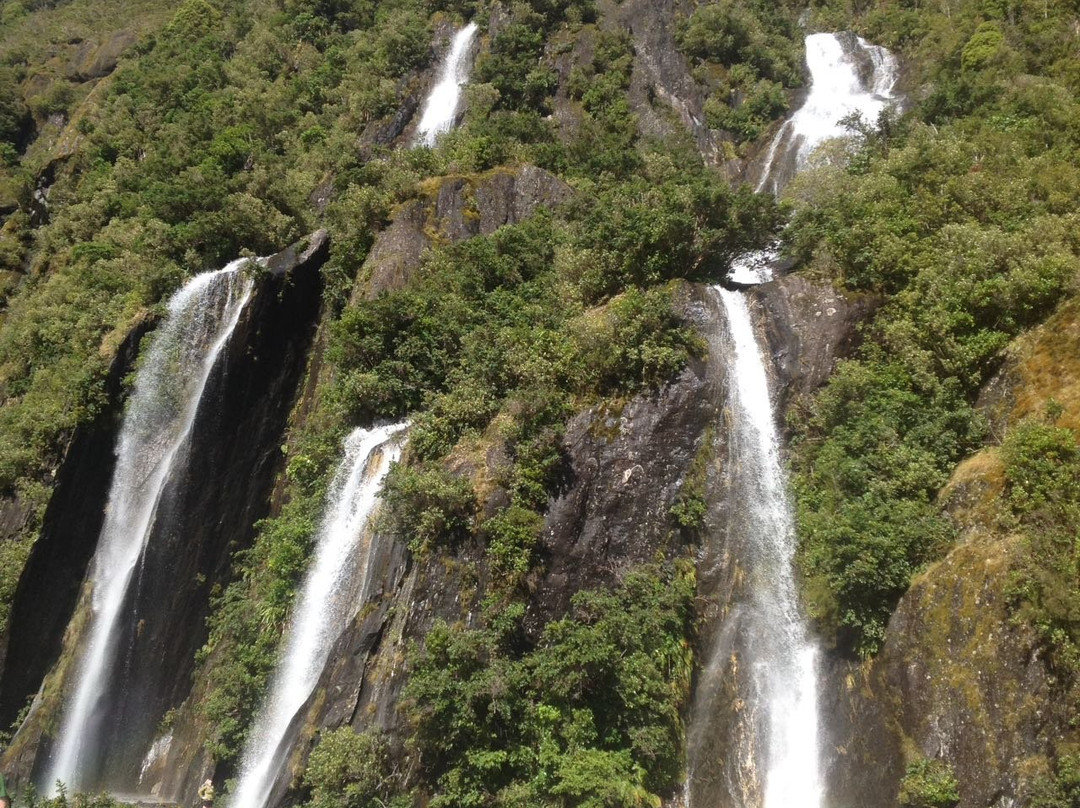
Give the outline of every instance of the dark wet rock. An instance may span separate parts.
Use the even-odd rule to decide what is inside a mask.
[[[328,236],[322,230],[270,259],[266,270],[257,276],[255,289],[208,381],[193,424],[186,463],[162,494],[148,552],[142,563],[138,590],[128,597],[132,616],[123,639],[124,691],[107,695],[118,732],[108,740],[111,758],[99,784],[114,790],[133,791],[138,787],[142,762],[164,714],[182,703],[191,689],[195,651],[205,642],[210,592],[228,582],[232,554],[250,543],[256,522],[267,514],[274,482],[283,464],[280,450],[284,429],[304,373],[321,303],[322,282],[318,269],[328,256]],[[17,787],[42,768],[47,744],[41,733],[55,719],[64,678],[71,675],[70,665],[57,667],[52,684],[13,742],[6,770]],[[110,464],[112,445],[104,440],[98,446],[100,454],[87,464],[107,492],[108,478],[97,470]],[[81,631],[68,631],[62,658],[70,663]],[[48,582],[64,572],[46,562],[39,578]],[[80,467],[72,467],[73,485],[99,485],[79,476]],[[96,542],[96,532],[82,531],[78,540]],[[31,601],[47,597],[47,591],[26,591]],[[93,547],[78,547],[88,561]],[[77,608],[73,625],[84,619]],[[97,509],[104,508],[104,494],[97,502]],[[191,746],[198,751],[202,741],[191,741]],[[80,610],[88,606],[84,595]]]
[[[489,235],[502,225],[520,222],[532,215],[538,208],[554,206],[569,196],[570,188],[550,173],[534,166],[527,165],[515,170],[498,169],[477,176],[445,178],[421,198],[405,204],[396,212],[388,228],[379,235],[360,274],[360,281],[353,295],[373,298],[386,291],[402,288],[411,274],[421,263],[425,252],[436,244],[463,240],[476,235]]]
[[[777,370],[781,410],[792,396],[809,393],[825,383],[839,359],[850,354],[858,345],[857,325],[869,317],[876,307],[876,300],[867,296],[847,295],[837,291],[828,283],[814,283],[796,275],[788,275],[770,283],[757,286],[748,291],[750,298],[760,309],[759,325],[763,330]]]
[[[702,445],[707,427],[716,420],[723,403],[721,380],[708,373],[709,363],[695,361],[675,381],[656,392],[636,397],[618,412],[608,408],[593,408],[575,417],[568,426],[565,441],[572,481],[567,491],[550,504],[542,540],[543,572],[531,600],[526,627],[536,635],[548,621],[564,614],[573,595],[579,590],[614,585],[625,570],[655,559],[658,553],[670,556],[681,544],[679,531],[670,512],[691,465]]]
[[[64,631],[74,612],[82,583],[104,520],[104,510],[115,462],[114,448],[119,431],[125,392],[123,380],[133,368],[141,339],[155,322],[146,318],[133,328],[116,353],[105,381],[106,404],[98,418],[76,429],[62,456],[51,497],[44,513],[41,529],[22,573],[13,600],[5,651],[10,661],[0,677],[0,725],[10,726],[60,655]],[[28,515],[15,499],[8,519],[4,519],[7,502],[0,506],[0,540],[13,538],[27,526],[18,522]]]

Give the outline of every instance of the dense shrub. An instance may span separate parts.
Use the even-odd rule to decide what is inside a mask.
[[[950,766],[943,760],[931,760],[923,758],[909,765],[900,786],[899,804],[913,808],[953,808],[959,803],[960,797],[957,781]]]
[[[404,778],[393,766],[386,738],[372,731],[358,733],[347,725],[336,730],[323,733],[311,754],[304,775],[304,785],[311,790],[311,797],[303,808],[408,808],[414,804],[408,795],[398,794]]]
[[[1066,682],[1080,682],[1080,557],[1080,446],[1074,431],[1036,420],[1027,420],[1010,429],[1001,448],[1007,486],[1005,504],[1025,535],[1028,546],[1012,585],[1010,599],[1018,614],[1035,626],[1049,651],[1051,661]]]
[[[424,787],[431,793],[432,807],[489,804],[574,804],[628,808],[660,804],[660,795],[670,795],[681,775],[682,724],[679,710],[690,684],[693,577],[686,572],[648,568],[631,572],[616,591],[584,591],[575,596],[570,615],[547,626],[536,648],[523,647],[519,621],[523,610],[510,608],[484,629],[470,630],[438,624],[426,636],[406,689],[407,711],[415,725]]]

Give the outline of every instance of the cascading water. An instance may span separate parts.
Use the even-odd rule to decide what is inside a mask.
[[[185,448],[206,383],[217,358],[236,325],[252,290],[252,282],[240,268],[250,259],[237,260],[221,270],[198,275],[171,298],[165,322],[157,329],[136,378],[117,446],[117,463],[110,491],[105,520],[91,572],[92,601],[89,628],[78,659],[74,693],[66,704],[44,789],[53,794],[58,780],[74,791],[101,787],[96,780],[108,750],[101,741],[111,718],[104,698],[116,671],[121,632],[132,579],[145,554],[158,503],[169,477],[184,462]]]
[[[729,385],[727,485],[730,505],[721,546],[728,559],[737,559],[736,582],[728,595],[733,603],[719,624],[698,679],[688,735],[688,803],[695,808],[762,805],[766,808],[817,808],[821,799],[817,722],[816,649],[808,636],[800,614],[793,562],[796,540],[766,370],[744,293],[716,287],[712,290],[727,325],[725,338],[715,346],[723,360]]]
[[[455,34],[451,49],[443,65],[438,82],[432,89],[426,101],[416,135],[416,145],[434,146],[439,136],[453,127],[461,93],[462,86],[467,83],[471,65],[470,59],[472,44],[478,30],[476,23],[470,23]]]
[[[367,524],[378,503],[378,495],[389,467],[400,455],[406,424],[398,424],[368,429],[357,429],[346,439],[344,456],[334,478],[316,541],[314,559],[307,574],[284,641],[284,651],[274,675],[272,687],[257,718],[241,762],[240,779],[229,808],[263,808],[267,803],[282,769],[283,756],[288,753],[287,735],[293,719],[313,692],[334,643],[366,600],[372,536]]]
[[[806,37],[806,55],[811,81],[806,99],[800,108],[785,121],[772,140],[766,153],[756,190],[779,194],[795,173],[805,166],[810,155],[827,140],[851,135],[841,122],[855,113],[873,124],[885,109],[896,102],[893,92],[898,76],[898,62],[889,51],[850,34],[820,33]],[[771,266],[778,256],[778,250],[773,248],[743,256],[733,264],[729,277],[735,282],[749,284],[766,282],[772,279]]]
[[[800,614],[793,561],[796,547],[792,510],[787,494],[764,357],[755,335],[745,294],[718,287],[713,290],[727,326],[727,342],[713,346],[724,362],[729,386],[729,448],[726,535],[711,547],[701,577],[716,579],[725,609],[719,618],[698,677],[687,741],[689,772],[686,799],[691,808],[722,808],[760,805],[766,808],[818,808],[823,797],[818,736],[816,650]],[[849,34],[814,34],[805,39],[811,84],[805,103],[782,126],[767,150],[758,190],[777,194],[822,142],[848,134],[840,121],[855,112],[873,122],[890,103],[897,76],[896,60],[887,51]],[[770,281],[778,250],[773,248],[743,257],[734,264],[729,279],[746,285]]]

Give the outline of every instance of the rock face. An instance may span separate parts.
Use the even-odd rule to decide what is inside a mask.
[[[0,724],[10,726],[60,654],[64,631],[74,612],[82,583],[104,520],[103,504],[107,499],[115,458],[113,451],[119,432],[124,391],[123,379],[133,368],[141,339],[155,323],[146,319],[131,331],[117,352],[105,382],[107,405],[94,421],[77,429],[64,455],[38,537],[20,579],[13,602],[6,645],[6,657],[12,664],[4,665],[0,683]],[[13,536],[22,531],[18,503],[5,504],[0,510],[7,518],[0,522],[5,535]]]
[[[667,137],[675,131],[672,118],[680,123],[691,135],[705,159],[716,166],[724,162],[723,137],[706,126],[704,112],[705,92],[692,77],[686,59],[678,49],[675,38],[675,28],[678,16],[691,14],[694,6],[675,0],[626,0],[605,6],[605,15],[630,32],[633,38],[635,57],[629,97],[639,118],[639,126],[643,134],[649,137]]]
[[[826,382],[838,360],[850,354],[858,345],[857,325],[869,317],[876,304],[873,298],[843,295],[827,285],[813,283],[799,276],[789,275],[770,283],[753,287],[749,292],[751,299],[761,310],[760,324],[776,367],[779,399],[776,408],[782,412],[791,396],[812,392]]]
[[[210,592],[228,579],[231,554],[251,542],[254,523],[267,513],[273,483],[282,463],[279,447],[306,363],[321,302],[321,279],[318,270],[330,252],[327,234],[323,231],[271,258],[208,380],[191,433],[189,457],[180,477],[169,481],[156,512],[155,525],[141,569],[140,594],[126,606],[134,617],[127,626],[124,693],[110,694],[115,725],[123,730],[112,741],[106,783],[111,789],[134,789],[139,782],[140,766],[164,713],[182,702],[190,689],[195,652],[205,641]],[[66,667],[60,665],[13,744],[4,764],[16,786],[39,773],[47,743],[41,735],[57,712]],[[100,500],[82,503],[89,516],[100,521],[109,479],[100,472],[112,462],[112,443],[99,439],[94,445],[99,453],[66,471],[70,486],[102,486]],[[19,593],[31,604],[49,599],[51,581],[76,577],[67,556],[57,554],[49,543]],[[84,574],[97,534],[86,529],[66,538],[69,545],[77,544]],[[66,648],[64,658],[74,658],[74,649]],[[69,644],[80,633],[68,631]],[[38,682],[22,684],[37,689]]]
[[[709,458],[705,484],[710,507],[705,530],[724,519],[723,467],[715,458],[726,456],[722,421],[727,381],[721,356],[727,338],[721,311],[705,288],[686,286],[681,294],[682,310],[707,339],[711,352],[703,359],[692,362],[674,381],[658,390],[635,396],[619,408],[595,407],[572,418],[564,439],[568,472],[562,492],[550,502],[541,543],[542,570],[532,580],[525,628],[535,635],[548,620],[563,615],[575,591],[616,583],[626,569],[664,554],[669,557],[687,552],[687,537],[674,521],[670,510],[699,457]],[[301,771],[319,731],[349,724],[358,729],[376,728],[388,733],[406,771],[411,764],[403,744],[409,730],[398,711],[408,645],[422,638],[436,619],[472,624],[487,584],[482,548],[471,544],[452,554],[414,561],[402,546],[377,538],[373,568],[378,596],[340,637],[315,692],[291,730],[296,741],[291,759],[278,761],[282,772],[272,804],[288,804],[290,780]],[[773,338],[782,354],[776,381],[785,389],[807,390],[824,378],[835,359],[851,344],[859,307],[837,299],[833,315],[819,317],[806,300],[829,295],[801,281],[786,279],[756,293],[752,304],[762,328],[772,309],[795,313],[786,329]],[[707,624],[725,605],[716,603],[702,614]],[[485,458],[488,465],[500,463],[497,445]]]
[[[137,42],[138,36],[132,31],[119,30],[107,35],[100,43],[84,40],[74,45],[74,50],[70,55],[65,70],[66,77],[73,81],[82,82],[107,76],[115,69],[122,54]]]
[[[515,170],[497,169],[477,176],[445,178],[420,198],[404,205],[395,214],[389,226],[379,235],[360,274],[353,296],[373,298],[386,291],[401,288],[411,274],[421,263],[425,252],[436,244],[459,241],[477,235],[489,235],[502,225],[520,222],[529,217],[539,208],[554,206],[570,196],[570,188],[550,173],[534,166],[527,165]]]

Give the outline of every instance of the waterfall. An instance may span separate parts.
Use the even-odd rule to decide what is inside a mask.
[[[367,598],[372,535],[367,523],[378,502],[378,495],[391,463],[399,458],[406,424],[399,424],[356,430],[346,439],[344,456],[333,479],[315,545],[314,558],[305,579],[283,643],[284,650],[273,677],[273,683],[256,721],[241,760],[239,781],[229,808],[264,808],[282,771],[290,725],[314,690],[333,645]]]
[[[817,652],[800,614],[794,567],[796,539],[763,353],[755,335],[745,294],[717,287],[712,291],[727,323],[727,343],[712,346],[724,361],[729,388],[728,508],[724,541],[711,547],[701,577],[717,579],[712,593],[724,609],[704,652],[705,663],[698,675],[687,742],[689,773],[685,801],[694,808],[761,805],[765,808],[818,808],[825,792],[819,769],[817,694]],[[873,122],[894,99],[898,63],[888,51],[849,34],[812,34],[805,39],[811,82],[805,102],[780,128],[766,152],[757,190],[778,194],[822,142],[849,134],[840,121],[854,113]],[[780,247],[775,245],[734,261],[729,278],[744,285],[769,282]]]
[[[240,269],[249,259],[237,260],[221,270],[196,276],[169,300],[167,318],[153,336],[146,355],[139,368],[118,441],[116,467],[108,499],[105,519],[90,575],[91,612],[85,641],[78,656],[74,693],[66,703],[60,724],[59,738],[43,788],[52,795],[59,779],[72,791],[98,787],[99,768],[109,751],[101,741],[111,720],[105,694],[115,686],[121,633],[127,616],[130,584],[144,556],[159,500],[172,473],[184,463],[186,445],[206,383],[217,358],[229,338],[250,295],[253,283]]]
[[[471,66],[470,57],[472,43],[478,30],[476,23],[470,23],[455,34],[451,49],[442,67],[438,82],[432,89],[426,100],[416,136],[416,144],[430,147],[434,146],[439,136],[452,128],[458,108],[462,85],[467,83]]]
[[[851,135],[841,122],[854,113],[871,123],[876,122],[881,112],[896,101],[893,92],[898,76],[898,62],[889,51],[850,34],[821,33],[806,36],[806,55],[811,81],[805,101],[781,126],[767,149],[756,190],[779,194],[797,171],[804,167],[813,151],[827,140]],[[778,256],[778,246],[739,257],[733,264],[730,274],[731,280],[745,284],[762,283],[773,279],[771,266]]]
[[[697,687],[688,744],[692,803],[696,808],[756,804],[769,808],[817,808],[821,798],[817,722],[816,649],[807,634],[800,612],[793,563],[796,540],[764,358],[758,345],[745,294],[716,287],[713,291],[727,319],[727,342],[723,355],[730,386],[728,395],[729,439],[728,485],[731,508],[726,527],[725,552],[738,559],[740,582],[735,604],[720,622]],[[718,729],[714,720],[725,705],[724,688],[735,689],[734,730],[728,747],[735,759],[721,762],[708,759],[717,752],[709,736]],[[710,778],[705,772],[719,765],[727,772]]]

